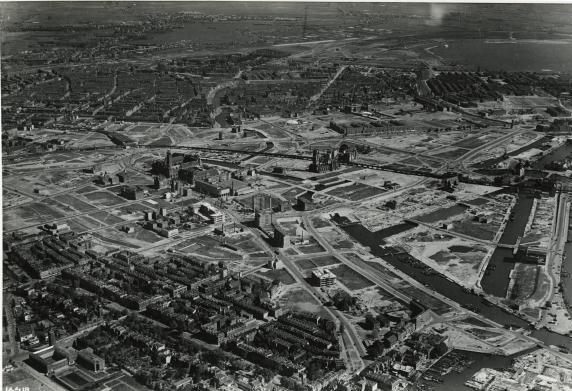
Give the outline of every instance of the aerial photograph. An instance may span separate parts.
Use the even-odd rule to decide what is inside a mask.
[[[259,1],[0,1],[2,174],[2,391],[471,391],[572,391],[572,3],[297,2]]]

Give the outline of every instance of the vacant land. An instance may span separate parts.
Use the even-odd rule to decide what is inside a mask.
[[[439,209],[430,213],[419,216],[414,219],[427,223],[434,223],[447,220],[452,217],[462,214],[467,210],[467,206],[457,205],[453,206]]]
[[[286,285],[294,284],[296,282],[294,279],[287,270],[283,269],[278,269],[274,270],[269,270],[265,272],[260,272],[259,274],[272,279],[277,280],[281,282]]]
[[[340,282],[345,285],[348,289],[352,290],[356,290],[368,287],[374,285],[371,281],[357,272],[345,265],[341,265],[329,270],[336,275]]]
[[[510,300],[525,300],[532,296],[535,291],[538,278],[539,267],[535,265],[523,264],[520,263],[515,265],[513,278],[515,281],[509,296]]]
[[[295,262],[298,267],[303,270],[307,270],[312,269],[319,267],[327,266],[336,264],[340,263],[335,257],[331,256],[324,256],[320,257],[299,260]]]
[[[126,200],[106,191],[98,191],[90,193],[85,194],[83,195],[89,200],[97,203],[103,206],[114,206],[126,202]]]
[[[495,237],[499,227],[498,225],[487,224],[475,222],[473,221],[465,220],[453,223],[453,231],[470,236],[476,238],[486,240],[493,240]]]

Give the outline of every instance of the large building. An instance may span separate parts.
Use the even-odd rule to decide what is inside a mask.
[[[29,359],[30,365],[39,371],[46,374],[52,374],[68,368],[68,365],[72,364],[75,360],[76,354],[74,348],[63,349],[50,346],[46,348],[30,354]]]
[[[96,372],[103,371],[105,368],[105,360],[94,353],[92,348],[87,348],[80,351],[77,357],[77,363],[90,370]]]
[[[321,155],[319,149],[313,149],[313,155],[312,162],[309,167],[309,171],[318,173],[326,171],[333,171],[339,169],[338,150],[329,150],[322,154]]]
[[[317,286],[323,287],[327,287],[333,285],[336,279],[336,277],[332,272],[328,270],[324,270],[322,271],[318,269],[312,271],[312,283],[316,285]]]
[[[182,179],[180,173],[182,171],[188,173],[188,170],[195,168],[202,168],[202,162],[200,156],[196,155],[190,155],[172,154],[170,150],[168,150],[164,160],[155,161],[153,164],[153,171],[158,174],[160,174],[167,178],[178,178]]]
[[[201,216],[211,224],[220,224],[224,223],[224,215],[221,211],[214,207],[210,204],[206,202],[201,202],[193,205],[193,213],[197,215]]]

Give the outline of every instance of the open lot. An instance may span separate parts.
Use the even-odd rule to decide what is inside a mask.
[[[430,213],[414,217],[414,219],[427,223],[434,223],[447,220],[452,217],[454,217],[463,214],[468,208],[462,205],[455,205],[446,208],[438,209]]]
[[[60,202],[70,206],[76,210],[80,212],[86,212],[95,209],[95,207],[68,194],[64,195],[59,195],[54,197],[54,199]]]
[[[357,290],[365,288],[374,285],[371,281],[357,272],[350,268],[344,264],[334,267],[329,270],[334,274],[335,274],[339,281],[346,286],[349,290]]]
[[[539,276],[539,267],[536,265],[517,263],[513,270],[513,278],[514,282],[509,297],[511,300],[520,301],[526,300],[534,294]]]
[[[275,270],[270,270],[263,272],[258,273],[260,274],[271,279],[276,280],[277,280],[281,282],[286,285],[290,285],[295,283],[294,279],[286,269],[277,269]]]
[[[226,259],[235,260],[242,259],[242,256],[236,252],[221,246],[221,243],[212,236],[204,235],[195,238],[186,240],[174,247],[178,251],[186,253],[190,255],[196,255],[213,259]]]
[[[303,270],[308,270],[316,268],[321,267],[332,265],[340,263],[335,257],[331,256],[322,256],[320,257],[316,257],[305,259],[295,261],[296,265]]]
[[[352,201],[356,201],[382,194],[387,190],[379,188],[360,183],[354,183],[348,185],[336,187],[330,190],[326,191],[326,193],[334,196],[347,199]]]
[[[98,191],[84,194],[84,197],[93,202],[99,205],[104,206],[113,206],[121,204],[126,202],[126,199],[117,196],[112,193],[107,191],[102,190]]]
[[[278,301],[279,305],[294,311],[304,311],[316,313],[329,318],[329,316],[322,305],[311,296],[305,289],[293,285],[289,287],[280,298]]]

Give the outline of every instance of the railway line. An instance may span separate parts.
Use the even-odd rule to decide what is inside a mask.
[[[272,148],[267,147],[260,151],[248,151],[236,150],[229,148],[220,148],[193,146],[163,145],[150,145],[148,146],[142,146],[133,149],[137,150],[146,149],[152,150],[155,149],[167,149],[212,152],[224,154],[234,154],[256,156],[265,156],[277,158],[301,160],[312,161],[312,156],[300,154],[273,152],[267,152]],[[386,171],[401,174],[419,176],[428,178],[441,179],[452,173],[446,172],[442,173],[430,171],[409,169],[400,167],[396,167],[390,164],[377,164],[351,161],[349,162],[340,162],[341,165],[352,167],[357,167],[369,169]],[[67,148],[56,152],[72,152],[102,150],[122,150],[126,148],[119,146],[114,147]],[[55,152],[45,152],[3,157],[3,163],[5,166],[10,164],[10,159],[27,157],[44,155]],[[572,193],[572,188],[562,186],[555,190],[561,193]],[[460,177],[458,181],[468,183],[474,183],[471,181]]]

